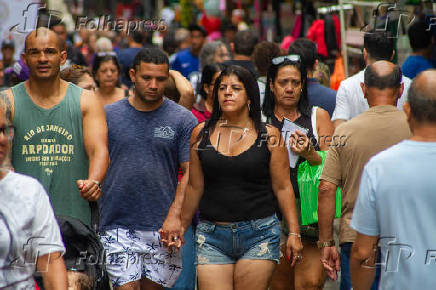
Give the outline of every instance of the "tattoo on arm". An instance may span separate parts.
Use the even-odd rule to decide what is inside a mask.
[[[12,108],[10,100],[8,96],[5,92],[0,92],[0,104],[1,108],[5,113],[6,120],[9,122],[11,122],[11,112]]]

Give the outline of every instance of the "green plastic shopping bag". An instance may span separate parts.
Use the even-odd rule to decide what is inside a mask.
[[[319,178],[321,175],[323,168],[327,151],[317,151],[321,158],[323,162],[319,165],[311,166],[308,161],[304,161],[299,165],[297,174],[298,186],[300,194],[301,208],[301,215],[302,225],[308,225],[313,224],[318,222],[318,188],[320,183]],[[341,191],[339,186],[336,193],[336,209],[335,218],[339,218],[341,214]]]

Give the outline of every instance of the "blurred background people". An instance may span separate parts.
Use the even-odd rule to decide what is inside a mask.
[[[409,28],[408,33],[409,39],[413,54],[406,58],[404,62],[401,67],[404,75],[411,79],[415,78],[421,71],[424,71],[435,67],[435,63],[431,59],[433,49],[434,45],[434,39],[432,31],[427,28],[429,28],[429,24],[422,20],[414,22]]]
[[[96,86],[95,82],[88,68],[81,66],[74,65],[69,67],[62,70],[60,74],[61,79],[66,80],[64,81],[70,82],[82,88],[89,90],[95,90]]]
[[[221,63],[230,60],[230,55],[231,57],[228,47],[223,42],[219,41],[215,41],[204,44],[202,48],[199,56],[200,62],[200,71],[202,71],[204,67],[205,66],[209,64]]]
[[[105,52],[97,54],[93,64],[92,72],[97,88],[95,91],[96,96],[98,97],[103,105],[105,105],[113,103],[129,96],[129,91],[120,87],[120,78],[121,68],[116,55],[114,52],[104,53]]]

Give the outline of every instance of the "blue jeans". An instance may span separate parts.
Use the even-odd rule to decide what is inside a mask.
[[[186,231],[184,236],[186,244],[182,248],[182,264],[183,268],[181,273],[178,279],[175,284],[172,288],[164,288],[168,290],[176,290],[190,290],[195,289],[196,279],[196,269],[194,264],[196,255],[195,252],[194,235],[192,225]]]
[[[197,259],[196,264],[234,264],[240,259],[271,260],[277,262],[279,261],[280,243],[280,236],[281,232],[280,223],[275,213],[273,216],[259,219],[231,223],[226,225],[221,225],[208,221],[200,220],[196,232],[196,243]]]
[[[341,256],[341,273],[340,290],[348,290],[352,289],[350,269],[350,256],[351,250],[353,243],[349,242],[340,245],[341,249],[340,258]],[[371,287],[371,290],[377,290],[380,280],[380,267],[376,267],[376,276],[374,281]],[[378,262],[380,262],[380,251],[378,251],[377,263]]]

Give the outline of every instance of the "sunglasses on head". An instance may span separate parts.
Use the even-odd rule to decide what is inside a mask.
[[[280,56],[272,59],[272,64],[277,65],[281,64],[282,63],[286,60],[289,60],[293,62],[300,62],[301,60],[301,59],[300,55],[295,54],[291,54],[291,55],[284,56]]]
[[[115,52],[111,51],[112,52],[100,52],[96,55],[99,57],[110,56],[117,56]]]

